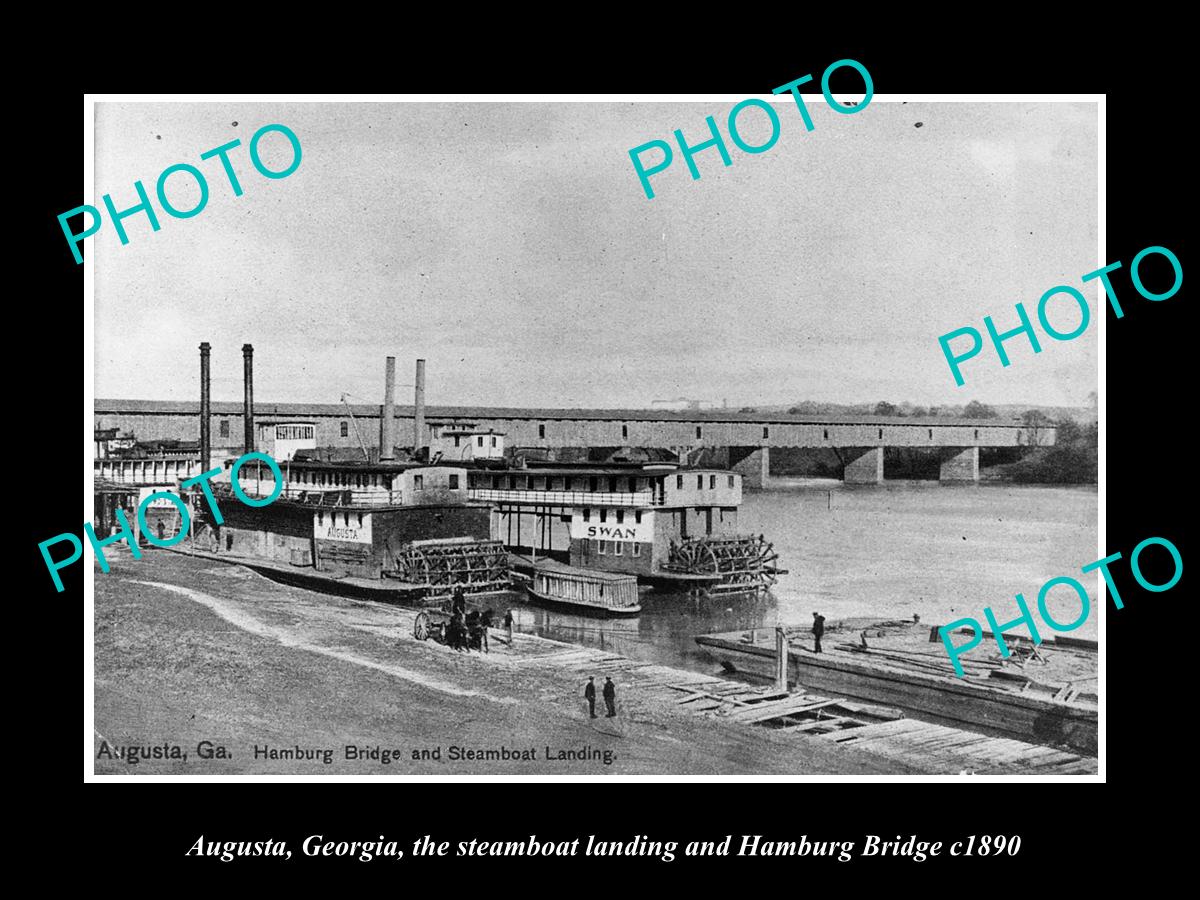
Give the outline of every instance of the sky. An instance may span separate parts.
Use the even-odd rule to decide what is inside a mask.
[[[118,211],[137,204],[134,181],[142,180],[161,220],[155,233],[142,213],[124,219],[130,242],[122,247],[110,220],[84,246],[96,258],[95,397],[188,400],[198,398],[198,344],[213,344],[213,399],[241,399],[241,345],[255,346],[255,398],[261,402],[382,402],[384,357],[398,357],[399,400],[406,402],[415,358],[427,359],[427,401],[436,405],[639,407],[678,396],[744,407],[802,401],[1087,405],[1097,382],[1098,280],[1084,287],[1080,277],[1106,263],[1097,256],[1097,120],[1095,104],[873,102],[855,115],[835,114],[817,95],[806,100],[815,128],[807,133],[790,95],[777,102],[781,134],[771,149],[752,156],[732,145],[726,119],[736,101],[563,103],[98,103],[96,114],[96,207],[109,192]],[[1043,351],[1036,356],[1023,336],[1005,344],[1013,364],[1004,369],[990,348],[963,366],[966,386],[956,387],[937,337],[991,315],[1002,331],[1018,325],[1015,303],[1023,302],[1033,320],[1041,294],[1061,283],[1084,291],[1093,322],[1079,339],[1060,343],[1040,334]],[[734,164],[725,168],[715,148],[696,153],[701,179],[691,180],[680,149],[645,198],[628,150],[680,130],[693,145],[708,139],[707,115],[718,123]],[[286,179],[265,179],[252,166],[247,147],[256,129],[275,122],[290,127],[302,144],[302,164]],[[160,172],[181,161],[201,169],[210,188],[207,206],[191,219],[170,218],[153,195]],[[200,154],[234,139],[243,142],[228,155],[245,193],[235,197],[217,159],[200,161]],[[287,138],[272,132],[259,145],[265,166],[280,171],[292,160]],[[168,199],[181,210],[195,206],[200,192],[187,173],[167,180]],[[759,145],[770,133],[764,112],[749,108],[737,121],[744,141]],[[1049,308],[1052,325],[1066,333],[1080,321],[1077,307],[1060,298]]]

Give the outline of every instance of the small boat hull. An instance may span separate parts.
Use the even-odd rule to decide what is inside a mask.
[[[527,595],[538,604],[556,608],[569,609],[575,612],[596,616],[609,617],[626,617],[638,615],[641,611],[641,604],[624,607],[607,607],[554,597],[552,595],[536,591],[530,584],[522,585]]]
[[[239,555],[166,548],[170,551],[245,568],[278,583],[320,593],[354,599],[368,600],[410,607],[419,606],[438,596],[448,596],[446,590],[428,585],[417,585],[393,580],[338,576],[318,570],[310,566],[290,566],[280,562]],[[466,596],[477,603],[486,597],[493,597],[511,593],[512,587],[469,592]]]

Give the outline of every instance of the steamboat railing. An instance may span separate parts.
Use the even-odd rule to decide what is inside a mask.
[[[620,492],[509,490],[473,488],[468,491],[470,499],[475,500],[535,505],[582,507],[594,506],[623,507],[651,507],[665,505],[662,495],[652,491]]]
[[[290,486],[285,486],[277,499],[286,499],[320,508],[340,508],[381,507],[402,504],[402,491],[383,489],[366,490],[318,488]],[[265,481],[260,484],[239,479],[239,485],[244,493],[257,499],[269,496],[274,488],[273,482]]]

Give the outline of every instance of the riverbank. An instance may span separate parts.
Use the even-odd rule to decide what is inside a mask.
[[[283,587],[245,569],[168,552],[147,551],[141,560],[113,559],[111,574],[96,574],[95,667],[96,774],[545,774],[568,775],[647,774],[783,775],[915,773],[916,765],[806,737],[699,717],[616,676],[619,717],[590,720],[582,694],[585,670],[595,659],[598,684],[603,682],[604,660],[600,652],[518,633],[512,650],[493,638],[490,655],[466,655],[412,637],[414,611]],[[126,747],[144,748],[152,757],[133,764],[114,753]]]

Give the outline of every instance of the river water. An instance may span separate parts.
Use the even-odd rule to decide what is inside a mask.
[[[983,607],[991,605],[1001,623],[1018,615],[1014,594],[1021,592],[1035,613],[1039,587],[1054,576],[1073,575],[1088,587],[1093,613],[1071,636],[1096,638],[1096,573],[1081,576],[1080,567],[1104,555],[1097,553],[1098,498],[1096,488],[1019,485],[943,485],[933,481],[892,481],[876,486],[849,486],[834,480],[773,478],[771,491],[746,492],[738,526],[742,532],[766,535],[780,555],[779,564],[789,572],[764,596],[696,598],[653,590],[642,595],[643,613],[631,619],[599,619],[519,604],[513,611],[519,631],[601,648],[635,658],[710,672],[718,667],[693,641],[698,634],[780,625],[811,625],[814,610],[831,622],[848,617],[911,618],[914,613],[933,626],[969,615],[983,622]],[[1079,614],[1078,599],[1069,587],[1057,587],[1048,598],[1049,611],[1061,622],[1073,622]]]

